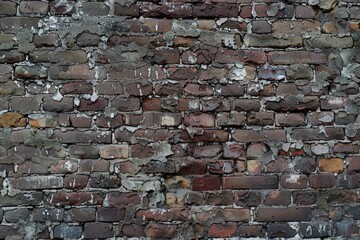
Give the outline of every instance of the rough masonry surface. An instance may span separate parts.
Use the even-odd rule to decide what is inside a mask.
[[[360,237],[360,117],[360,1],[355,0],[179,0],[33,1],[11,0],[0,3],[0,239],[124,239],[132,237],[153,239],[270,238],[325,238],[354,239]]]

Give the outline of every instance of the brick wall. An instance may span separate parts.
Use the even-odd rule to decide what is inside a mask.
[[[326,237],[355,238],[359,236],[360,206],[359,98],[360,66],[360,2],[356,0],[210,0],[205,2],[201,0],[140,1],[132,0],[84,1],[18,1],[0,1],[0,191],[0,239],[62,239],[131,237],[200,239],[234,237],[241,238],[267,238],[282,237],[315,238]]]

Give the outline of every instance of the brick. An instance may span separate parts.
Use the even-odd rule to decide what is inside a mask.
[[[196,158],[213,158],[221,154],[222,149],[221,145],[207,145],[205,146],[195,146],[193,149],[193,156]]]
[[[56,127],[57,125],[57,120],[54,116],[50,115],[36,114],[32,114],[28,116],[29,120],[29,123],[30,127],[37,128],[43,128]]]
[[[286,76],[288,80],[292,80],[309,79],[313,79],[313,69],[310,67],[306,65],[296,64],[292,65],[291,65],[287,68],[286,69]]]
[[[353,157],[347,157],[346,160],[348,163],[348,172],[351,174],[355,173],[359,173],[360,171],[360,158],[356,156],[351,156]]]
[[[77,162],[70,160],[59,160],[57,164],[55,165],[54,163],[51,167],[51,172],[54,173],[72,173],[77,171],[78,167]]]
[[[128,153],[128,145],[108,145],[104,146],[101,146],[100,149],[99,154],[100,152],[100,157],[106,159],[112,159],[127,158],[129,154]]]
[[[311,205],[315,203],[316,203],[317,197],[317,196],[316,192],[304,191],[296,191],[298,192],[293,192],[293,201],[295,204],[302,205]]]
[[[206,193],[205,195],[206,205],[218,206],[231,205],[233,202],[233,193],[230,191],[223,191],[219,192],[211,193]]]
[[[194,17],[237,17],[238,15],[238,5],[234,4],[224,3],[220,3],[216,4],[205,4],[199,5],[194,7]]]
[[[309,176],[310,186],[310,187],[315,188],[331,188],[335,186],[336,182],[336,177],[333,175],[335,174],[312,174]]]
[[[33,210],[33,220],[37,222],[55,221],[59,222],[64,220],[64,211],[63,209],[41,208],[37,208]]]
[[[226,189],[270,189],[277,188],[278,184],[277,176],[269,175],[267,176],[235,176],[223,177],[223,188]]]
[[[96,71],[93,69],[89,69],[89,67],[85,65],[77,65],[73,66],[51,66],[49,70],[49,77],[55,80],[95,80],[96,78]],[[103,73],[100,73],[99,78],[102,79],[105,77]]]
[[[320,33],[320,23],[317,21],[308,21],[310,20],[296,21],[293,20],[289,21],[275,21],[273,24],[273,28],[274,34],[275,36],[285,34],[298,33],[296,34],[310,33],[314,34],[316,33]]]
[[[237,231],[237,227],[236,223],[229,223],[223,224],[213,223],[215,224],[211,224],[208,231],[209,231],[209,237],[217,237],[224,238],[231,237],[235,236],[235,235]]]
[[[30,67],[26,66],[17,66],[15,69],[15,75],[17,78],[28,79],[40,79],[47,78],[47,69],[43,67],[39,66],[34,66]]]
[[[291,135],[293,139],[298,140],[308,141],[317,140],[337,139],[339,140],[344,139],[344,134],[343,129],[339,128],[325,128],[325,134],[319,131],[319,129],[311,128],[298,128],[300,129],[295,129],[292,131],[292,135]]]
[[[276,141],[286,141],[286,135],[285,130],[263,130],[259,132],[252,130],[235,130],[233,134],[232,135],[232,139],[236,141],[247,142],[257,142]]]
[[[27,29],[32,30],[30,29],[34,28],[36,29],[38,26],[39,18],[33,17],[3,17],[0,25],[0,29],[3,31],[16,33],[22,29]]]
[[[0,126],[3,127],[9,127],[16,126],[14,127],[21,126],[22,126],[22,120],[24,117],[22,114],[14,112],[6,112],[8,113],[1,114],[0,117]]]
[[[55,100],[51,97],[50,96],[46,96],[43,100],[43,106],[44,110],[51,112],[69,112],[73,111],[74,107],[74,102],[73,98],[68,97],[64,97],[59,101]]]
[[[91,177],[89,183],[92,188],[118,188],[121,186],[121,182],[119,178],[117,176],[113,176],[108,174],[96,174]]]
[[[77,131],[69,131],[63,132],[59,130],[55,130],[52,136],[53,139],[57,139],[63,142],[64,143],[111,143],[111,132],[107,131],[96,131],[98,132],[88,131],[83,132]]]
[[[72,206],[91,205],[101,205],[103,201],[103,195],[99,193],[95,192],[60,192],[62,191],[54,193],[49,194],[48,202],[50,205],[63,206]]]
[[[85,51],[79,50],[67,50],[65,51],[53,52],[45,51],[34,51],[29,54],[29,59],[31,62],[38,63],[47,62],[56,63],[60,63],[64,65],[78,64],[82,64],[87,62],[87,55]]]
[[[50,34],[45,34],[40,36],[36,35],[34,37],[33,41],[36,47],[59,47],[61,43],[59,36],[56,34],[48,33]],[[30,3],[32,2],[28,2],[26,3]],[[23,3],[25,2],[20,2]]]
[[[71,208],[67,213],[67,219],[68,217],[69,221],[83,222],[88,222],[95,221],[96,212],[95,208]]]
[[[202,97],[205,96],[209,96],[213,95],[213,90],[210,86],[197,84],[192,84],[190,83],[189,85],[188,83],[184,89],[187,95],[194,96],[198,96]]]
[[[299,171],[301,173],[310,173],[315,172],[316,168],[316,164],[317,166],[315,159],[314,159],[310,157],[295,157],[293,161],[294,162],[294,166],[295,170]]]
[[[99,150],[97,146],[89,146],[83,145],[85,146],[77,145],[72,145],[70,146],[69,147],[69,155],[72,157],[82,159],[95,159],[99,158]]]
[[[75,226],[71,225],[61,224],[62,225],[55,226],[53,232],[54,230],[53,234],[55,238],[67,238],[76,239],[81,237],[82,235],[82,227],[80,226]]]
[[[108,14],[110,10],[108,6],[105,3],[101,2],[84,2],[82,5],[84,14],[90,16],[106,15]]]
[[[192,180],[192,190],[197,191],[203,191],[220,190],[221,186],[221,179],[219,176],[215,176],[207,175],[209,176],[197,177],[193,177]]]
[[[265,34],[247,34],[249,35],[245,35],[244,42],[247,46],[252,47],[261,47],[278,48],[299,47],[303,46],[302,45],[302,38],[299,36],[290,37],[286,39],[276,38],[271,35]]]
[[[305,44],[313,48],[319,48],[323,49],[328,48],[350,48],[352,47],[354,42],[352,37],[341,37],[341,38],[328,35],[321,35],[320,37],[316,37],[309,39],[305,40]]]
[[[289,224],[285,223],[281,223],[277,224],[271,224],[267,225],[267,236],[271,238],[290,238],[295,236],[296,234],[296,230],[293,229]]]
[[[285,127],[294,126],[300,126],[305,125],[305,115],[302,113],[277,113],[275,116],[275,121],[277,126]]]
[[[184,122],[185,126],[205,127],[214,127],[215,125],[215,117],[214,115],[205,113],[202,113],[197,115],[193,114],[188,114],[184,116]]]
[[[33,176],[29,177],[25,177],[15,178],[10,179],[10,184],[13,188],[23,190],[44,189],[51,189],[62,188],[63,186],[63,179],[62,177],[52,176]]]
[[[71,189],[82,189],[86,188],[89,178],[89,176],[83,175],[66,175],[64,179],[64,188]]]
[[[121,231],[123,234],[124,235],[130,237],[140,237],[145,235],[144,231],[144,227],[142,225],[136,224],[124,224],[122,227]]]
[[[173,208],[169,209],[155,209],[141,210],[137,211],[135,217],[139,219],[142,219],[148,221],[154,220],[152,221],[160,221],[164,222],[169,221],[187,221],[189,217],[189,210],[185,208]]]
[[[202,99],[200,103],[202,110],[202,111],[209,112],[226,112],[230,111],[230,101],[227,99],[223,99],[219,97],[207,97],[209,98]]]
[[[238,111],[243,111],[247,112],[254,111],[259,111],[260,109],[260,101],[257,99],[237,99],[233,101],[233,110]]]
[[[264,201],[264,205],[274,205],[279,206],[283,205],[286,206],[291,204],[291,193],[288,191],[280,191],[276,190],[276,191],[269,192],[265,197]]]
[[[12,226],[6,225],[0,225],[0,238],[4,239],[7,238],[11,238],[11,236],[14,236],[15,239],[17,235],[18,237],[20,233]]]
[[[111,101],[111,106],[115,108],[120,111],[135,111],[140,109],[140,100],[136,98],[132,98],[114,97],[116,98]]]
[[[269,112],[251,112],[247,117],[247,124],[250,125],[261,125],[259,126],[273,125],[274,123],[274,114]]]
[[[12,16],[16,15],[16,12],[17,4],[13,2],[6,1],[2,1],[1,3],[0,1],[0,15],[3,15]]]
[[[96,220],[100,222],[117,222],[125,219],[125,208],[98,208],[96,214]]]
[[[327,62],[327,59],[325,55],[321,53],[317,53],[301,51],[283,52],[275,52],[277,51],[268,53],[268,60],[270,64],[278,65],[281,64],[298,64],[296,63],[305,64],[323,64]]]
[[[175,64],[180,62],[180,55],[178,50],[174,49],[171,49],[167,50],[157,50],[154,54],[154,60],[156,64],[166,65],[167,64]]]
[[[10,64],[24,61],[25,60],[25,56],[24,54],[14,50],[10,50],[12,51],[0,51],[0,56],[2,56],[2,58],[0,58],[0,64],[5,63]]]
[[[238,227],[239,231],[240,238],[241,237],[247,238],[252,237],[264,237],[263,228],[262,226],[252,226],[242,225]]]
[[[285,175],[281,176],[280,183],[281,186],[286,189],[303,189],[307,188],[308,184],[308,179],[306,175],[303,175],[292,174],[288,175]]]
[[[28,194],[30,195],[25,196],[24,194],[18,194],[14,196],[3,196],[0,200],[0,206],[5,207],[10,206],[14,206],[33,205],[40,205],[40,202],[41,204],[43,200],[43,196],[42,192],[32,192]]]
[[[226,174],[231,173],[234,171],[234,165],[233,161],[227,160],[217,160],[219,161],[214,161],[208,162],[208,168],[210,173],[222,174]]]
[[[270,24],[266,21],[260,20],[254,20],[256,21],[252,21],[252,32],[258,34],[266,34],[271,33],[272,29]]]
[[[218,52],[215,57],[215,62],[220,63],[227,64],[236,62],[240,63],[255,64],[261,64],[265,63],[266,56],[265,53],[259,51],[239,50],[225,50],[223,49],[219,51]]]
[[[157,223],[151,223],[146,226],[145,231],[146,236],[150,238],[171,238],[175,236],[176,232],[176,225],[163,224]]]
[[[335,144],[333,148],[333,152],[336,154],[337,153],[358,153],[359,151],[359,149],[355,146],[351,144],[348,144],[339,143]]]
[[[333,112],[328,112],[322,111],[324,112],[316,112],[308,113],[307,115],[307,119],[310,124],[314,126],[319,125],[333,125],[335,117]]]
[[[81,33],[76,37],[76,39],[77,45],[82,47],[93,46],[97,46],[100,42],[100,36],[99,36],[96,34],[94,34],[86,31]]]
[[[49,7],[48,3],[39,1],[27,1],[23,2],[20,2],[19,8],[19,12],[23,14],[36,14],[45,15],[48,13],[49,9]]]
[[[246,122],[246,118],[244,113],[235,112],[233,113],[220,113],[217,115],[217,119],[216,121],[218,126],[244,126]]]
[[[193,10],[191,5],[185,4],[170,3],[161,5],[150,4],[142,6],[141,11],[142,16],[150,18],[171,18],[169,19],[178,18],[188,18],[192,17],[192,10]]]
[[[85,238],[109,238],[114,237],[114,232],[113,225],[109,223],[85,223],[84,226],[84,230],[83,234]]]
[[[293,221],[307,221],[311,220],[312,216],[311,215],[311,208],[309,207],[297,207],[275,208],[270,208],[262,207],[257,209],[257,211],[255,215],[255,219],[256,221],[265,222],[273,222],[284,221],[284,222],[288,221],[292,222]]]
[[[319,222],[315,223],[311,223],[313,224],[305,223],[300,223],[299,228],[299,232],[301,237],[306,238],[321,238],[330,237],[332,228],[331,225],[325,222]]]
[[[238,206],[256,206],[260,205],[261,201],[261,196],[259,192],[251,191],[245,190],[247,191],[238,191],[234,193],[234,203]]]
[[[302,99],[297,99],[296,97],[290,96],[286,98],[279,101],[267,101],[266,104],[266,108],[269,110],[277,111],[281,112],[290,111],[303,111],[316,110],[319,106],[319,101],[318,97],[311,96],[307,96]]]
[[[29,209],[25,208],[18,208],[20,209],[16,209],[9,211],[5,211],[4,216],[4,220],[9,223],[16,223],[20,221],[29,221],[30,219],[31,212]]]
[[[106,194],[106,195],[104,203],[104,207],[116,207],[125,206],[125,207],[130,204],[134,204],[137,205],[141,203],[141,199],[139,195],[137,193],[133,193],[129,192],[130,193],[114,192],[110,192]]]
[[[206,174],[207,170],[206,167],[206,163],[203,161],[191,161],[185,160],[187,161],[180,161],[179,165],[179,169],[178,174],[183,175],[195,175]]]
[[[114,5],[115,9],[114,10],[114,14],[120,16],[131,16],[135,17],[139,16],[140,12],[140,8],[138,4],[134,4],[129,6],[124,6],[115,3]]]
[[[108,105],[108,100],[104,98],[99,98],[94,101],[85,99],[80,99],[80,106],[79,104],[78,110],[82,112],[87,111],[101,111],[105,109]]]
[[[83,160],[80,162],[79,171],[82,172],[108,172],[110,168],[110,162],[105,160]]]
[[[243,96],[245,92],[245,86],[238,84],[229,84],[225,85],[217,84],[215,87],[215,94],[221,96]]]
[[[323,172],[341,173],[343,171],[344,167],[344,162],[342,159],[338,158],[331,158],[327,159],[320,159],[318,164],[319,166],[319,170]]]
[[[332,110],[336,109],[345,108],[345,105],[346,107],[348,103],[348,99],[344,97],[331,96],[327,96],[326,99],[322,100],[321,99],[320,105],[321,103],[321,109],[328,110]]]

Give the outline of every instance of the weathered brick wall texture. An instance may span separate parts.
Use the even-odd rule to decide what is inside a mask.
[[[159,238],[271,238],[278,237],[317,238],[326,237],[359,238],[360,208],[360,122],[358,115],[360,108],[359,92],[360,72],[360,0],[208,0],[137,1],[133,0],[86,1],[14,1],[0,1],[0,191],[0,239],[61,239],[138,237]]]

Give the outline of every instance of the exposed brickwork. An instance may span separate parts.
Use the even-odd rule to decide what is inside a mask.
[[[360,237],[360,132],[359,128],[360,36],[360,0],[226,0],[124,1],[116,0],[94,1],[90,0],[18,1],[0,0],[0,239],[125,239],[129,238],[172,239],[248,238],[257,239],[280,238],[324,238],[355,239]]]

